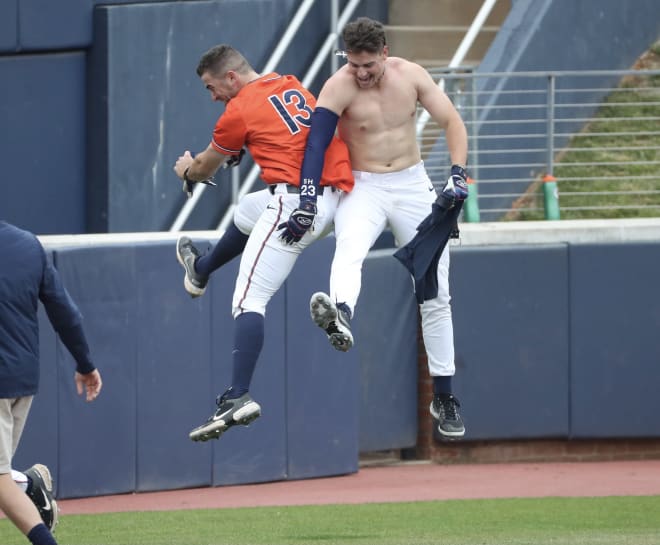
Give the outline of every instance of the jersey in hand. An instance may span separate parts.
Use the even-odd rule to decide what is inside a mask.
[[[315,98],[294,76],[269,73],[247,84],[227,105],[225,111],[217,121],[214,131],[212,145],[220,153],[232,155],[239,153],[242,146],[246,145],[252,157],[261,169],[261,176],[267,184],[285,182],[295,185],[299,184],[300,171],[311,120],[311,116],[316,104]],[[326,153],[321,185],[330,185],[349,192],[354,184],[347,146],[335,135]]]

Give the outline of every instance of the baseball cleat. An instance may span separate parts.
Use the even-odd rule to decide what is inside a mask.
[[[36,507],[45,525],[52,531],[58,523],[59,508],[53,497],[53,481],[50,472],[46,466],[41,464],[36,464],[22,472],[30,479],[26,493]]]
[[[176,248],[177,259],[183,267],[185,271],[184,280],[184,287],[189,294],[194,298],[198,297],[204,294],[208,280],[208,276],[204,276],[197,273],[195,269],[195,261],[200,255],[199,251],[195,247],[189,237],[185,236],[181,236],[177,241]]]
[[[311,317],[315,324],[325,331],[328,337],[330,344],[336,349],[340,351],[346,352],[353,346],[354,342],[350,327],[350,311],[346,305],[339,305],[340,309],[334,304],[328,295],[322,292],[318,292],[313,294],[310,300],[310,311]]]
[[[457,439],[463,437],[465,433],[465,428],[458,410],[460,405],[457,399],[451,394],[445,395],[435,395],[430,406],[430,412],[433,418],[437,420],[438,430],[443,437],[449,440]]]
[[[238,424],[246,426],[261,415],[261,410],[260,405],[253,400],[248,393],[234,399],[228,399],[227,397],[231,392],[231,388],[216,400],[218,408],[212,416],[208,419],[206,423],[194,429],[190,432],[189,436],[192,441],[200,441],[204,442],[210,439],[217,439],[230,427]]]

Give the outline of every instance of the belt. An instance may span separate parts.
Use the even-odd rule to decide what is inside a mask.
[[[298,194],[299,192],[299,187],[291,184],[285,183],[274,183],[268,185],[268,189],[271,194],[275,194],[275,190],[276,186],[281,185],[285,185],[287,193]],[[318,189],[318,195],[323,195],[326,186],[320,186]],[[328,186],[331,191],[336,191],[335,187]]]

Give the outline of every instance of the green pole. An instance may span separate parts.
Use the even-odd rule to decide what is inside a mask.
[[[478,203],[478,191],[476,182],[472,178],[468,178],[469,190],[467,199],[465,200],[463,208],[465,221],[471,223],[478,223],[480,220],[480,215]]]
[[[546,174],[543,179],[543,192],[544,200],[545,220],[560,220],[560,212],[557,183],[555,177],[550,174]]]

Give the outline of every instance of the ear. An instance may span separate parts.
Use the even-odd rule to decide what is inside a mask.
[[[388,45],[384,45],[382,50],[383,58],[387,58],[389,54],[389,50]]]

